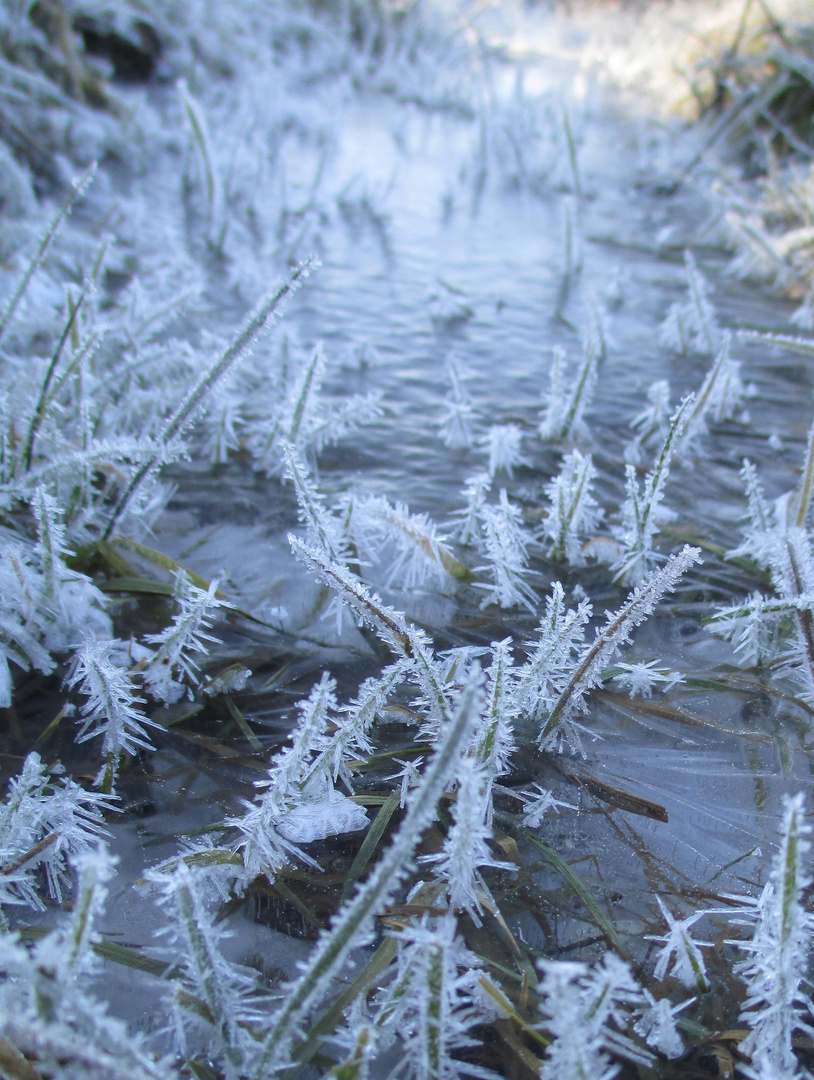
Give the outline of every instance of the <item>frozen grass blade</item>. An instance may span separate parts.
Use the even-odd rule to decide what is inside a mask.
[[[199,377],[164,425],[159,436],[159,443],[163,446],[170,444],[183,430],[194,416],[206,398],[222,378],[240,362],[285,298],[294,292],[316,264],[316,259],[310,258],[298,266],[281,285],[266,294],[247,318],[237,335],[227,347]],[[137,469],[121,497],[102,536],[105,541],[109,539],[116,525],[139,487],[158,464],[161,453],[157,452]]]
[[[44,260],[50,246],[65,217],[69,214],[74,204],[91,182],[95,174],[97,166],[94,161],[72,186],[71,190],[43,236],[18,285],[0,317],[0,341],[4,335],[8,326],[29,286],[31,279]]]
[[[469,679],[462,692],[454,713],[441,728],[438,745],[418,787],[414,790],[407,813],[395,838],[354,898],[341,908],[330,930],[320,938],[302,976],[290,987],[258,1054],[251,1074],[252,1080],[265,1080],[271,1070],[289,1063],[292,1042],[296,1039],[307,1012],[321,999],[359,937],[366,935],[370,917],[398,887],[407,872],[415,848],[423,832],[434,818],[437,803],[453,774],[457,759],[470,738],[480,707],[480,676],[477,672]]]
[[[343,566],[329,561],[315,548],[289,533],[289,540],[294,554],[313,570],[317,576],[334,590],[360,621],[370,626],[399,657],[412,661],[420,684],[427,698],[433,720],[439,724],[448,713],[448,704],[441,674],[425,635],[407,623],[402,613],[384,605],[376,594],[371,594],[358,578]]]
[[[672,556],[664,567],[653,571],[630,595],[626,603],[615,613],[610,615],[605,626],[597,631],[595,642],[583,652],[571,676],[551,708],[538,740],[541,750],[553,746],[558,726],[569,724],[578,712],[582,711],[584,698],[588,691],[602,682],[601,674],[621,645],[628,641],[633,629],[646,619],[653,611],[665,593],[673,590],[684,573],[694,564],[700,561],[700,549],[686,546],[676,555]]]

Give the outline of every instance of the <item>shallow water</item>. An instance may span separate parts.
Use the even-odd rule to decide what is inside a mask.
[[[463,504],[463,481],[486,466],[483,449],[448,451],[439,436],[449,354],[462,359],[481,433],[492,423],[513,422],[523,427],[526,464],[498,482],[538,521],[545,484],[558,470],[559,450],[542,442],[535,431],[555,345],[576,361],[592,303],[599,309],[608,347],[580,448],[595,455],[600,499],[610,522],[623,496],[624,446],[653,379],[669,378],[673,401],[701,383],[710,358],[678,355],[658,343],[658,329],[671,304],[684,295],[683,248],[701,239],[710,208],[691,182],[666,195],[674,170],[693,155],[692,137],[648,128],[597,96],[566,101],[578,142],[581,199],[582,268],[564,285],[563,214],[575,201],[558,100],[569,93],[570,70],[542,56],[526,58],[524,110],[511,98],[517,66],[493,59],[494,102],[486,110],[486,136],[478,119],[369,95],[344,113],[328,164],[333,201],[316,232],[322,265],[292,303],[274,335],[293,333],[304,347],[322,340],[330,364],[323,394],[338,403],[348,394],[380,389],[386,414],[319,456],[319,485],[331,500],[349,490],[401,500],[443,525]],[[573,807],[552,818],[542,835],[584,878],[631,951],[641,960],[658,919],[653,894],[704,899],[726,891],[756,891],[775,849],[783,794],[811,788],[809,715],[797,702],[777,696],[735,670],[730,646],[707,634],[699,621],[730,596],[745,595],[756,583],[712,554],[672,600],[638,632],[626,659],[656,657],[691,680],[650,706],[596,694],[585,719],[584,757],[566,755],[555,767],[533,757],[508,784],[547,783]],[[154,545],[205,576],[221,576],[232,603],[282,627],[282,632],[236,621],[220,656],[250,665],[256,675],[239,705],[266,746],[278,746],[296,701],[325,667],[337,677],[344,700],[378,664],[365,639],[349,628],[339,637],[314,608],[318,591],[290,554],[286,534],[298,525],[291,488],[254,472],[246,456],[214,468],[198,463],[172,470],[178,489],[156,528]],[[795,486],[811,416],[812,371],[808,361],[734,339],[733,352],[754,389],[749,422],[715,427],[685,464],[675,467],[667,492],[677,534],[734,547],[746,506],[738,471],[745,455],[757,464],[769,498]],[[150,794],[158,814],[118,828],[114,839],[129,873],[116,884],[120,900],[143,862],[172,853],[173,845],[138,848],[160,833],[183,833],[236,809],[235,794],[248,798],[259,761],[204,767],[181,737],[155,756]],[[467,585],[407,594],[386,587],[373,571],[370,578],[388,600],[430,631],[438,648],[531,636],[538,613],[481,609],[479,591]],[[706,245],[696,257],[711,286],[710,298],[722,327],[787,330],[791,305],[728,277],[726,254]],[[515,902],[509,923],[529,944],[552,952],[594,935],[566,896],[547,931]],[[533,586],[543,599],[555,577],[583,585],[601,612],[624,598],[606,567],[558,568],[535,554]],[[235,953],[292,971],[300,944],[257,934],[241,915]],[[663,821],[622,808],[607,786],[663,807]],[[528,113],[536,124],[521,168],[505,137],[507,128],[528,137]],[[289,167],[310,176],[312,147],[291,151]],[[138,909],[127,906],[106,929],[121,934]],[[540,888],[556,889],[556,874],[540,869]],[[236,317],[231,307],[216,329],[227,335]],[[694,686],[691,679],[729,681],[729,688]],[[282,687],[263,687],[288,663]],[[476,567],[478,554],[462,550],[461,559]],[[771,449],[770,435],[780,434],[785,448]]]

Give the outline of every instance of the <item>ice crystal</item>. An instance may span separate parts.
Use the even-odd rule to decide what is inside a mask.
[[[654,686],[658,686],[665,692],[683,681],[683,677],[680,673],[658,667],[658,661],[652,661],[631,663],[621,662],[616,663],[616,672],[613,677],[615,682],[626,689],[632,698],[638,695],[651,698]]]
[[[470,740],[481,705],[480,676],[474,671],[462,689],[453,712],[445,716],[446,722],[440,730],[438,743],[419,784],[411,794],[406,814],[396,836],[355,896],[342,907],[335,918],[330,931],[320,936],[307,968],[290,988],[264,1040],[251,1075],[253,1080],[266,1076],[270,1063],[287,1063],[291,1040],[309,1007],[323,996],[352,946],[368,934],[372,913],[397,887],[405,875],[409,860],[421,834],[434,817],[437,802],[451,780],[463,749]]]
[[[641,1017],[634,1023],[634,1031],[646,1040],[648,1045],[671,1060],[681,1057],[686,1050],[676,1026],[675,1018],[678,1013],[692,1003],[696,999],[690,999],[674,1007],[666,997],[656,1001],[646,988],[643,992],[648,1005],[643,1009]]]
[[[556,799],[551,791],[536,783],[532,786],[535,790],[522,792],[523,825],[530,829],[539,829],[545,816],[550,810],[559,808],[576,809],[572,804]]]
[[[749,521],[742,544],[729,553],[730,557],[747,556],[769,569],[776,596],[767,597],[757,591],[744,601],[719,609],[710,623],[710,629],[733,641],[741,663],[751,664],[780,655],[780,673],[789,673],[798,684],[801,695],[808,701],[814,700],[814,579],[814,554],[805,524],[810,507],[814,472],[814,432],[813,428],[809,435],[806,460],[800,489],[778,499],[772,507],[767,505],[754,467],[746,460],[742,471],[749,499]]]

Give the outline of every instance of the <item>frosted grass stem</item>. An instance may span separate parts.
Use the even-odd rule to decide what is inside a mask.
[[[177,436],[218,382],[242,359],[284,299],[295,291],[316,264],[315,258],[311,257],[298,266],[280,286],[266,294],[247,318],[235,338],[198,378],[166,422],[158,438],[159,447],[163,447]],[[109,539],[115,526],[141,484],[157,465],[161,455],[159,448],[137,470],[115,508],[103,535],[104,541]]]
[[[251,1074],[251,1080],[265,1080],[275,1066],[290,1063],[290,1046],[308,1009],[319,1000],[340,968],[371,915],[395,890],[407,872],[414,851],[424,831],[433,820],[438,802],[453,773],[461,751],[471,738],[480,708],[481,690],[481,674],[477,669],[464,686],[454,713],[441,728],[438,744],[421,781],[413,792],[407,813],[393,842],[354,897],[340,909],[331,929],[319,939],[306,969],[290,990],[266,1037]]]
[[[582,655],[571,676],[552,707],[538,740],[539,747],[546,748],[558,724],[569,719],[578,708],[584,695],[600,682],[600,673],[607,661],[628,638],[633,629],[651,614],[665,592],[672,591],[689,567],[700,560],[700,550],[686,545],[677,555],[672,556],[663,568],[653,571],[630,595],[627,601],[615,614],[611,615],[605,627],[598,631],[594,642]]]
[[[360,621],[368,624],[397,655],[413,662],[419,682],[428,700],[433,719],[440,724],[449,710],[442,677],[425,635],[408,624],[402,613],[383,604],[378,596],[370,593],[363,583],[345,567],[330,561],[316,548],[289,533],[288,539],[294,555],[311,568],[319,578],[337,592],[342,600],[356,615]]]
[[[0,317],[0,338],[1,340],[36,271],[42,263],[54,237],[76,201],[91,182],[96,172],[97,164],[94,160],[73,185],[65,200],[45,232],[16,289]]]
[[[812,497],[812,484],[814,480],[814,424],[808,434],[807,451],[802,480],[799,493],[795,519],[794,523],[796,527],[803,528]]]
[[[57,345],[53,352],[28,429],[23,454],[23,458],[26,472],[30,470],[32,462],[34,443],[40,427],[44,418],[49,389],[66,343],[74,329],[78,315],[89,289],[85,287],[75,303],[69,291],[67,297],[68,317]]]

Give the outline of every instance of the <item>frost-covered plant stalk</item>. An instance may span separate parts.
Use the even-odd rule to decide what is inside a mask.
[[[499,425],[492,425],[482,439],[482,444],[489,454],[488,471],[490,478],[494,479],[497,473],[503,471],[511,478],[516,467],[529,464],[521,453],[522,431],[517,424],[510,423]]]
[[[122,655],[127,658],[126,646],[118,640],[101,641],[88,637],[77,651],[67,681],[68,688],[77,687],[87,699],[80,707],[82,720],[77,739],[81,743],[102,734],[101,752],[104,764],[96,779],[96,785],[106,791],[112,791],[123,754],[135,754],[138,749],[153,749],[146,730],[149,725],[159,729],[160,725],[150,720],[139,707],[146,700],[139,696],[129,670],[121,666]]]
[[[130,1034],[123,1022],[107,1015],[106,1005],[91,994],[86,984],[96,965],[91,949],[94,939],[94,922],[104,903],[108,883],[113,875],[113,861],[103,847],[94,852],[89,851],[77,859],[78,885],[73,912],[67,925],[53,930],[29,949],[14,935],[0,932],[0,1043],[3,1055],[2,1072],[21,1080],[41,1076],[64,1080],[167,1080],[176,1075],[167,1061],[152,1056],[141,1038]]]
[[[488,1071],[457,1060],[454,1052],[478,1045],[468,1034],[468,1030],[485,1016],[474,995],[479,977],[480,960],[456,937],[456,921],[452,914],[433,920],[424,915],[421,921],[403,929],[395,936],[398,946],[397,969],[392,982],[381,995],[375,1021],[378,1028],[396,1034],[403,1046],[404,1055],[394,1074],[420,1080],[456,1080],[460,1077],[490,1075]]]
[[[450,383],[450,389],[444,401],[445,413],[441,422],[441,435],[444,445],[452,449],[472,447],[474,441],[473,424],[476,417],[476,412],[465,386],[467,371],[459,358],[450,356],[447,361],[447,372]]]
[[[162,427],[159,436],[159,446],[164,449],[173,443],[197,414],[212,391],[221,381],[246,355],[285,299],[293,293],[307,276],[315,264],[315,259],[310,259],[295,268],[283,283],[268,292],[258,303],[227,347],[219,353],[201,374]],[[104,538],[109,538],[140,486],[161,462],[163,450],[159,449],[137,469],[121,496],[105,529]]]
[[[399,588],[409,591],[422,586],[430,576],[443,585],[451,577],[460,579],[468,576],[468,571],[447,547],[444,536],[438,535],[437,527],[427,514],[412,514],[404,503],[398,502],[394,505],[382,496],[352,500],[351,527],[361,552],[372,561],[382,561],[384,554],[391,552],[386,584],[390,587],[397,582]]]
[[[630,1017],[630,1007],[641,1002],[641,991],[628,966],[612,953],[608,953],[602,963],[592,969],[581,963],[546,960],[539,962],[543,975],[539,988],[544,1030],[552,1036],[552,1042],[540,1071],[540,1080],[610,1080],[618,1071],[609,1058],[609,1052],[643,1064],[652,1064],[652,1057],[623,1034]]]
[[[241,892],[256,876],[263,875],[270,881],[293,858],[312,866],[318,865],[297,845],[362,828],[368,822],[364,808],[351,802],[333,787],[331,742],[326,731],[337,710],[335,679],[324,673],[311,693],[299,706],[300,718],[292,734],[291,745],[283,749],[272,763],[267,779],[255,784],[263,793],[257,804],[245,803],[248,811],[240,818],[229,818],[225,824],[238,831],[239,840],[235,848],[242,852],[242,865],[237,884]]]
[[[660,557],[653,549],[653,540],[661,524],[671,519],[673,514],[662,506],[664,491],[669,475],[670,465],[677,445],[694,405],[694,397],[690,395],[682,401],[672,418],[669,430],[653,467],[645,477],[643,489],[640,488],[634,464],[626,464],[626,483],[627,497],[622,509],[622,521],[616,532],[622,551],[612,567],[617,580],[637,585]]]
[[[171,999],[176,1018],[176,1034],[180,1050],[186,1051],[186,1030],[203,1030],[207,1038],[207,1051],[223,1068],[225,1077],[236,1078],[244,1073],[254,1041],[246,1031],[247,1024],[260,1020],[260,1013],[250,997],[256,990],[256,979],[226,960],[221,951],[221,942],[227,933],[223,925],[216,922],[206,907],[194,873],[182,860],[171,875],[154,876],[162,891],[161,901],[172,919],[168,928],[182,957],[180,973],[174,977]]]
[[[685,270],[687,285],[687,297],[684,301],[673,304],[661,327],[660,336],[664,344],[682,353],[693,352],[714,353],[719,347],[720,331],[717,325],[713,308],[708,298],[709,284],[698,269],[692,251],[686,250],[685,255]]]
[[[452,810],[454,821],[445,838],[442,851],[438,854],[422,857],[421,862],[435,866],[437,873],[445,880],[451,908],[466,910],[477,926],[481,923],[478,914],[482,910],[480,891],[481,881],[480,868],[489,866],[494,868],[513,869],[512,865],[495,859],[488,845],[492,836],[491,815],[490,777],[486,767],[472,757],[462,757],[455,770],[456,798]]]
[[[735,417],[740,413],[741,420],[748,420],[748,413],[742,411],[746,390],[740,376],[740,363],[730,358],[731,333],[725,330],[716,357],[696,395],[681,436],[677,443],[677,450],[684,454],[696,439],[707,432],[707,418],[719,423]]]
[[[144,665],[143,677],[145,685],[153,696],[167,703],[176,702],[184,692],[182,680],[190,686],[199,685],[198,666],[195,657],[208,655],[209,645],[221,641],[209,633],[219,610],[226,605],[217,596],[219,582],[215,580],[205,589],[196,586],[182,570],[175,575],[174,595],[180,610],[173,618],[173,622],[160,633],[147,635],[144,641],[159,647]]]
[[[781,845],[770,878],[754,908],[754,931],[751,940],[735,942],[748,956],[735,969],[746,983],[747,995],[741,1018],[752,1030],[739,1046],[742,1052],[751,1056],[753,1077],[776,1077],[781,1080],[799,1075],[797,1061],[792,1045],[794,1031],[801,1031],[811,1038],[814,1028],[810,1022],[811,1008],[809,996],[803,985],[806,978],[814,928],[814,916],[806,909],[803,895],[811,880],[807,872],[811,828],[805,821],[804,797],[802,793],[786,799]]]
[[[641,460],[643,448],[655,439],[665,440],[671,426],[670,387],[667,380],[657,380],[651,384],[647,392],[648,404],[629,424],[636,432],[635,439],[625,447],[625,460],[634,465],[638,465]]]
[[[484,504],[481,510],[485,549],[489,562],[485,567],[479,567],[479,571],[488,571],[493,583],[477,583],[476,587],[486,590],[486,595],[481,603],[481,608],[495,602],[505,609],[523,605],[533,612],[537,598],[534,592],[525,580],[528,557],[527,550],[532,542],[532,536],[522,524],[522,514],[519,508],[510,503],[505,489],[501,489],[498,506]]]
[[[49,895],[59,903],[63,900],[69,881],[68,861],[80,856],[91,848],[106,831],[103,813],[113,808],[108,797],[100,793],[86,792],[72,780],[58,776],[59,770],[49,771],[36,752],[30,752],[25,760],[20,774],[11,781],[6,801],[0,804],[0,905],[25,904],[36,909],[43,907],[37,892],[36,874],[44,868]]]
[[[800,486],[797,491],[780,497],[773,506],[767,505],[755,468],[748,460],[744,461],[742,473],[749,500],[749,521],[743,543],[728,553],[729,557],[748,557],[769,571],[776,596],[767,597],[758,591],[745,600],[718,610],[710,623],[710,630],[732,640],[741,663],[749,665],[772,659],[779,653],[781,664],[780,671],[791,673],[804,700],[814,701],[814,559],[809,532],[805,526],[811,503],[814,468],[814,431],[812,427]],[[790,621],[792,635],[783,635]]]
[[[564,459],[561,471],[545,488],[550,507],[542,524],[543,533],[547,543],[547,554],[554,560],[567,562],[573,565],[580,565],[584,563],[580,545],[580,537],[594,530],[602,516],[602,512],[592,495],[591,485],[596,473],[590,454],[584,456],[575,448]]]
[[[423,632],[409,625],[402,614],[383,604],[378,596],[370,592],[357,577],[345,568],[326,559],[323,554],[290,534],[289,541],[293,551],[318,577],[331,587],[359,621],[371,627],[396,655],[408,661],[425,696],[431,723],[439,725],[448,712],[448,700],[443,675]]]
[[[585,348],[583,360],[568,381],[563,370],[565,355],[560,347],[554,350],[549,377],[549,387],[544,408],[541,413],[538,429],[541,439],[553,441],[583,437],[586,432],[583,416],[591,401],[596,384],[599,355],[594,345],[589,342]]]
[[[271,1027],[265,1037],[251,1073],[252,1080],[261,1080],[272,1066],[286,1064],[290,1059],[290,1048],[308,1012],[322,997],[353,946],[368,935],[371,915],[392,895],[403,879],[421,834],[433,819],[438,801],[453,775],[462,749],[470,738],[481,704],[480,677],[473,672],[461,693],[452,715],[447,715],[439,733],[438,743],[419,784],[411,794],[406,815],[394,839],[355,896],[340,909],[329,931],[321,936],[303,974],[290,986]]]
[[[540,686],[535,687],[537,699],[537,711],[545,716],[538,742],[542,749],[555,745],[559,729],[573,742],[578,742],[575,717],[585,709],[585,697],[590,689],[601,683],[601,673],[620,647],[628,641],[633,630],[651,614],[664,594],[673,590],[685,572],[701,558],[699,549],[686,546],[678,554],[671,556],[664,568],[652,571],[634,590],[620,609],[608,615],[605,625],[597,629],[594,643],[584,648],[572,669],[563,672],[564,684],[557,678],[548,693]],[[542,678],[547,682],[549,677],[546,673]]]
[[[704,958],[699,948],[713,946],[712,942],[694,940],[689,933],[690,928],[707,912],[696,912],[684,919],[678,920],[673,917],[661,899],[657,897],[657,901],[668,926],[668,934],[660,936],[648,936],[649,940],[665,942],[658,955],[653,976],[658,980],[663,980],[667,974],[671,958],[675,957],[670,973],[686,987],[702,994],[708,992],[709,988]]]

